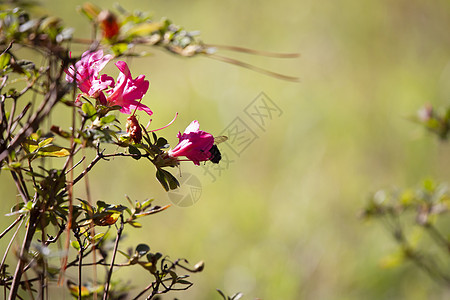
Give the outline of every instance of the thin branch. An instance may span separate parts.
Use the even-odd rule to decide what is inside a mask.
[[[124,223],[123,216],[122,214],[120,215],[121,223],[119,229],[118,229],[112,257],[111,262],[110,268],[108,274],[107,280],[105,284],[105,290],[103,296],[103,300],[106,300],[108,297],[108,292],[110,287],[110,283],[114,265],[115,258],[117,253],[119,241],[124,227]]]
[[[27,123],[23,126],[19,132],[14,138],[6,149],[0,153],[0,161],[2,161],[16,148],[23,142],[23,140],[35,130],[36,130],[41,122],[50,112],[55,104],[66,94],[67,90],[70,85],[68,84],[61,86],[60,82],[52,82],[51,88],[39,107],[35,113],[30,118]]]
[[[0,239],[12,229],[17,223],[21,221],[21,220],[24,216],[23,214],[21,215],[10,225],[0,234]]]
[[[13,224],[15,225],[16,221],[20,221],[20,223],[13,235],[5,251],[2,261],[0,265],[0,270],[3,270],[3,268],[5,261],[13,242],[15,239],[17,235],[19,230],[23,223],[23,216],[25,215],[21,215]],[[13,228],[13,226],[10,225],[10,228]]]
[[[74,165],[68,170],[65,172],[65,176],[66,175],[74,169],[81,163],[85,160],[86,157],[84,155],[79,162],[78,162]]]
[[[28,194],[27,195],[24,189],[24,184],[22,184],[20,179],[18,177],[15,171],[13,170],[11,170],[11,174],[16,185],[18,191],[22,198],[25,204],[26,203],[30,201]]]
[[[425,227],[433,238],[446,249],[446,252],[450,252],[450,243],[447,238],[446,238],[438,231],[436,227],[431,224],[426,224],[426,226]]]
[[[278,58],[295,58],[300,57],[300,53],[279,53],[260,50],[256,50],[242,47],[225,45],[211,44],[204,44],[205,47],[210,48],[216,48],[220,49],[227,50],[244,53],[261,56],[271,57]]]
[[[224,62],[245,68],[262,74],[268,75],[268,76],[283,80],[294,82],[298,82],[301,80],[297,77],[289,76],[274,72],[255,66],[252,65],[238,60],[218,55],[214,54],[207,54],[206,57],[207,57]]]
[[[9,295],[9,300],[12,300],[16,298],[18,291],[18,289],[23,272],[25,260],[26,255],[28,255],[29,248],[34,234],[37,227],[40,216],[40,212],[36,209],[32,209],[30,212],[30,218],[28,224],[28,226],[21,249],[19,259],[14,276],[13,283],[12,281],[11,291]]]
[[[74,185],[79,181],[94,167],[97,162],[101,160],[103,156],[99,153],[97,153],[96,157],[95,157],[83,172],[78,176],[74,179],[72,185]]]

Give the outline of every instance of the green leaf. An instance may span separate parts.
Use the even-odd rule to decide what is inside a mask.
[[[114,44],[111,48],[111,49],[116,57],[121,55],[129,49],[129,44],[127,43],[116,43],[118,44]]]
[[[405,254],[401,251],[397,251],[397,252],[390,254],[381,259],[379,263],[380,267],[384,269],[394,268],[396,267],[405,261]]]
[[[151,205],[151,203],[155,200],[153,199],[146,199],[145,201],[141,203],[141,210],[144,210]]]
[[[17,206],[13,207],[12,212],[8,214],[4,215],[6,216],[10,216],[20,214],[25,214],[29,212],[33,207],[34,203],[31,201],[30,201],[25,204],[26,205],[19,204],[18,208]],[[14,210],[17,209],[19,210]],[[18,209],[19,208],[21,209]]]
[[[96,20],[98,15],[101,11],[101,8],[89,2],[85,2],[82,6],[77,9],[86,16],[90,21],[94,21]]]
[[[82,110],[89,119],[93,120],[97,112],[92,104],[88,102],[87,102],[83,104],[81,108]]]
[[[53,145],[49,145],[47,146],[42,148],[36,153],[40,156],[53,157],[65,157],[69,155],[70,155],[69,149]]]
[[[137,155],[132,157],[136,160],[139,160],[140,159],[142,154],[140,152],[135,146],[129,145],[129,153],[135,155]]]
[[[100,119],[102,124],[107,124],[112,122],[116,120],[116,117],[113,115],[108,115]]]
[[[80,250],[80,245],[78,241],[72,241],[71,244],[72,247],[78,251]]]
[[[165,174],[169,184],[170,189],[173,189],[171,190],[178,188],[180,185],[178,181],[170,172],[163,170],[163,171]]]
[[[423,188],[427,191],[431,193],[435,192],[436,186],[435,182],[431,179],[425,179],[423,183]]]
[[[150,247],[146,244],[140,244],[136,246],[135,252],[138,253],[139,257],[141,257],[148,253],[150,251]]]
[[[241,292],[234,294],[231,298],[231,300],[238,300],[242,298],[243,294],[244,293],[239,293]]]
[[[105,234],[106,233],[97,233],[93,238],[91,242],[93,243],[97,243]]]
[[[182,279],[180,279],[176,281],[178,284],[191,285],[192,285],[192,282]]]
[[[177,179],[169,172],[162,169],[158,169],[157,174],[157,178],[166,190],[167,191],[175,189],[178,187],[179,187],[179,183]]]
[[[156,146],[161,149],[164,148],[168,148],[168,142],[165,138],[161,137],[157,139]]]
[[[169,185],[167,181],[164,173],[162,169],[157,169],[156,176],[157,180],[160,182],[164,189],[168,192],[169,190]]]
[[[129,221],[128,223],[132,226],[136,228],[141,228],[142,226],[141,224],[135,221]]]
[[[156,264],[159,259],[163,256],[160,252],[156,252],[158,253],[148,253],[146,256],[148,261],[154,264]],[[177,278],[177,276],[175,272],[171,271],[172,272],[171,275],[172,277]]]
[[[224,300],[227,300],[227,297],[226,296],[221,290],[217,289],[218,293],[222,296]]]
[[[0,70],[5,70],[6,68],[10,66],[11,55],[8,53],[2,53],[4,54],[0,55]]]
[[[127,259],[130,259],[130,256],[126,253],[121,250],[118,249],[118,252],[125,256]]]
[[[54,139],[53,137],[49,138],[48,138],[38,143],[38,146],[42,148],[42,147],[46,147],[45,146],[50,144]]]
[[[27,153],[32,153],[38,149],[39,147],[39,143],[34,140],[30,139],[26,139],[22,144],[22,145],[24,149]]]
[[[161,28],[162,24],[158,22],[155,22],[149,23],[145,23],[139,24],[134,26],[125,33],[126,37],[137,36],[145,36],[149,35],[153,32],[157,31]]]

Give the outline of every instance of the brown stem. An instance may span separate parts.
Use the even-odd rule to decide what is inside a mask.
[[[110,283],[114,265],[115,258],[117,253],[119,241],[124,227],[124,222],[122,213],[120,216],[121,220],[121,224],[117,232],[117,235],[114,247],[113,254],[108,275],[107,280],[105,284],[105,290],[103,296],[103,300],[106,300],[108,297],[108,292],[110,287]]]
[[[301,80],[297,77],[289,76],[270,71],[241,61],[234,59],[214,54],[207,54],[206,56],[210,58],[231,64],[245,68],[263,74],[279,79],[294,82],[298,82]]]
[[[13,223],[0,234],[0,239],[6,234],[13,228],[14,228],[15,225],[22,219],[24,215],[20,215]]]
[[[2,161],[17,147],[22,143],[25,138],[38,128],[39,125],[42,121],[50,112],[53,108],[56,103],[66,94],[68,85],[61,87],[61,85],[58,81],[52,84],[52,85],[50,90],[43,101],[40,106],[37,110],[29,120],[21,129],[11,142],[7,148],[0,153],[0,161]]]
[[[40,213],[38,209],[32,209],[30,212],[30,217],[28,226],[21,249],[19,259],[14,276],[9,296],[9,300],[12,300],[16,298],[18,291],[18,289],[23,272],[25,260],[25,258],[28,254],[29,248],[36,229],[39,222]]]
[[[282,53],[272,52],[261,50],[255,50],[253,49],[236,46],[223,45],[213,44],[204,44],[205,47],[210,48],[216,48],[220,49],[227,50],[244,53],[261,56],[271,57],[278,58],[295,58],[300,57],[300,53]]]

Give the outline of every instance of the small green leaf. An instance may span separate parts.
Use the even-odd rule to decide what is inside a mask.
[[[164,189],[168,192],[169,190],[169,186],[167,182],[166,178],[162,170],[163,169],[157,169],[156,176],[157,180],[160,182]]]
[[[159,168],[157,171],[156,176],[158,180],[163,186],[166,191],[172,190],[175,189],[180,186],[178,180],[169,172]]]
[[[130,256],[126,253],[120,250],[118,250],[118,252],[125,256],[127,259],[130,259]]]
[[[231,298],[231,300],[238,300],[242,298],[243,294],[244,293],[239,293],[241,292],[234,294]]]
[[[145,36],[149,35],[153,32],[157,31],[161,28],[162,24],[158,22],[148,23],[149,22],[145,23],[142,23],[134,26],[125,33],[126,36]]]
[[[136,155],[132,157],[136,160],[139,160],[141,158],[141,154],[139,150],[135,146],[129,145],[129,153],[134,155]]]
[[[16,169],[20,168],[21,164],[20,162],[14,162],[10,164],[9,163],[9,167],[12,169]]]
[[[141,228],[142,226],[141,224],[135,221],[129,221],[128,223],[132,226],[136,228]]]
[[[22,145],[24,149],[27,153],[32,153],[38,149],[39,147],[38,143],[34,140],[30,139],[26,139],[22,144]]]
[[[92,21],[96,20],[98,15],[101,11],[101,8],[89,2],[85,2],[82,6],[78,8],[80,12],[84,14],[88,19]]]
[[[224,300],[227,300],[227,297],[226,296],[221,290],[217,289],[218,293],[222,296]]]
[[[169,144],[168,145],[168,141],[165,138],[161,137],[157,139],[156,146],[161,149],[163,148],[167,148]]]
[[[38,143],[38,146],[42,148],[43,147],[50,144],[54,139],[53,137],[49,138],[48,138]]]
[[[381,259],[379,263],[380,267],[384,269],[394,268],[396,267],[405,261],[405,254],[401,251],[397,251],[397,252],[390,254]]]
[[[112,122],[116,120],[116,117],[113,115],[108,115],[100,119],[102,124],[107,124]]]
[[[129,49],[129,44],[127,43],[115,43],[111,48],[111,49],[116,57],[121,55]]]
[[[11,55],[8,53],[2,53],[4,54],[0,55],[0,70],[4,70],[9,66],[10,66]]]
[[[151,205],[151,203],[155,200],[153,199],[146,199],[145,201],[141,203],[141,209],[144,210]]]
[[[146,255],[148,261],[154,264],[156,264],[159,259],[163,256],[160,252],[156,252],[158,253],[148,253],[147,256]],[[175,274],[175,278],[177,276],[175,272],[171,271]]]
[[[136,251],[139,255],[139,257],[141,257],[148,253],[150,251],[150,247],[146,244],[140,244],[136,246],[135,253]]]
[[[180,185],[178,181],[170,172],[163,170],[163,173],[164,171],[166,177],[169,184],[170,189],[173,189],[171,190],[178,188]]]
[[[28,210],[31,210],[33,206],[34,203],[31,201],[29,201],[25,204],[24,209]]]
[[[83,104],[81,108],[83,112],[84,112],[86,116],[92,120],[93,120],[97,112],[92,104],[88,102],[87,102]]]
[[[72,241],[71,244],[72,247],[78,251],[80,250],[80,245],[78,241]]]
[[[70,155],[69,149],[53,145],[49,145],[40,149],[37,153],[39,156],[56,157],[65,157],[69,155]]]

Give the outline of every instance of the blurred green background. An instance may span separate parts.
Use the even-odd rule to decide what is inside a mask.
[[[300,77],[301,83],[286,82],[207,58],[181,58],[155,49],[150,57],[129,60],[133,76],[144,74],[151,81],[150,89],[143,101],[154,111],[152,126],[159,127],[169,122],[177,111],[180,115],[175,124],[161,133],[174,145],[177,141],[175,135],[196,118],[203,129],[218,135],[237,117],[245,118],[244,109],[263,91],[284,113],[273,119],[264,132],[253,125],[258,137],[214,183],[190,162],[182,164],[181,171],[194,174],[202,182],[202,193],[199,202],[187,208],[173,206],[168,210],[143,221],[144,229],[129,230],[121,247],[145,243],[173,258],[185,257],[192,263],[202,260],[206,262],[205,271],[193,276],[194,286],[186,292],[165,296],[164,299],[219,299],[216,287],[227,293],[243,292],[245,299],[442,299],[450,296],[450,291],[442,289],[410,263],[393,269],[380,269],[379,260],[396,249],[396,244],[377,222],[365,223],[357,216],[370,194],[381,188],[418,186],[425,177],[445,182],[450,180],[448,148],[408,119],[425,103],[446,106],[450,97],[450,2],[413,0],[341,1],[284,0],[271,1],[183,1],[166,0],[140,1],[129,0],[119,3],[127,9],[154,12],[155,19],[165,16],[188,30],[201,30],[201,39],[207,43],[232,45],[277,52],[300,52],[302,57],[295,59],[281,59],[226,52],[222,54],[271,70]],[[119,203],[125,201],[124,193],[137,200],[153,197],[158,205],[170,204],[169,198],[154,177],[155,170],[148,162],[118,159],[98,164],[89,175],[93,199]],[[62,17],[67,25],[75,27],[77,37],[89,37],[90,28],[85,18],[76,12],[76,7],[84,1],[42,1],[42,11]],[[141,288],[148,284],[148,275],[134,270],[118,269],[113,277]],[[15,191],[6,173],[1,173],[2,213],[6,213],[15,201]],[[111,1],[95,1],[101,7],[112,8]],[[2,229],[11,221],[11,217],[2,217]],[[75,51],[85,51],[81,46],[74,46]]]

